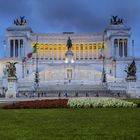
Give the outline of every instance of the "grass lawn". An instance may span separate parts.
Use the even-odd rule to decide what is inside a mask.
[[[102,108],[103,109],[49,109],[21,110],[4,110],[0,109],[0,140],[140,140],[140,108],[129,108],[125,109],[121,108],[114,108],[116,109],[110,108],[106,109]]]
[[[136,103],[139,108],[140,106],[140,100],[135,100],[137,99],[133,100],[126,100],[126,101],[135,103],[135,105]]]

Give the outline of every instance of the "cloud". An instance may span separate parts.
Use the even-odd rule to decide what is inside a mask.
[[[37,0],[36,3],[36,8],[34,8],[38,11],[34,11],[37,13],[39,19],[35,22],[40,24],[45,29],[51,31],[49,30],[60,31],[74,31],[74,30],[78,32],[101,32],[109,22],[110,17],[113,15],[117,15],[125,19],[126,23],[135,25],[139,20],[139,14],[140,10],[139,8],[140,3],[137,2],[137,0],[116,0],[87,0]]]
[[[18,0],[1,0],[0,3],[0,16],[5,17],[9,17],[7,18],[11,17],[15,17],[14,16],[26,14],[27,15],[30,10],[29,6],[29,2],[28,1]]]

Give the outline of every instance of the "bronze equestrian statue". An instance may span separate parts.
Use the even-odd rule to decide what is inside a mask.
[[[71,50],[72,46],[72,42],[70,38],[71,37],[68,37],[67,44],[68,51]]]

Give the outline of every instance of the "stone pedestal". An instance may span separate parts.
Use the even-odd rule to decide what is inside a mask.
[[[126,78],[126,81],[129,82],[136,82],[136,77],[134,76],[130,76]]]
[[[16,98],[17,88],[17,78],[15,77],[8,77],[8,89],[6,93],[6,96],[4,97],[9,98]]]
[[[138,91],[139,93],[138,83],[129,81],[127,84],[127,94],[132,98],[139,98],[139,96]]]
[[[73,54],[71,50],[68,50],[65,54],[66,58],[65,59],[65,63],[74,63]]]

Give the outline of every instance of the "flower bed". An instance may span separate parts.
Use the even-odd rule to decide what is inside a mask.
[[[45,100],[41,100],[29,101],[25,101],[14,103],[7,105],[6,105],[2,108],[7,109],[33,109],[37,108],[35,109],[39,108],[37,109],[44,108],[65,108],[67,107],[68,99],[49,99]]]
[[[71,108],[107,108],[111,107],[115,108],[122,107],[126,108],[129,107],[137,107],[137,105],[131,102],[129,102],[122,100],[114,98],[98,97],[94,97],[96,98],[73,98],[68,100],[68,106]]]
[[[74,108],[107,108],[111,107],[115,108],[122,107],[126,108],[129,107],[137,107],[137,105],[132,102],[129,102],[127,101],[114,98],[99,97],[96,97],[92,98],[79,98],[61,99],[50,99],[42,100],[28,101],[24,101],[10,104],[3,107],[5,109],[30,109],[51,108],[69,108],[67,107]]]

